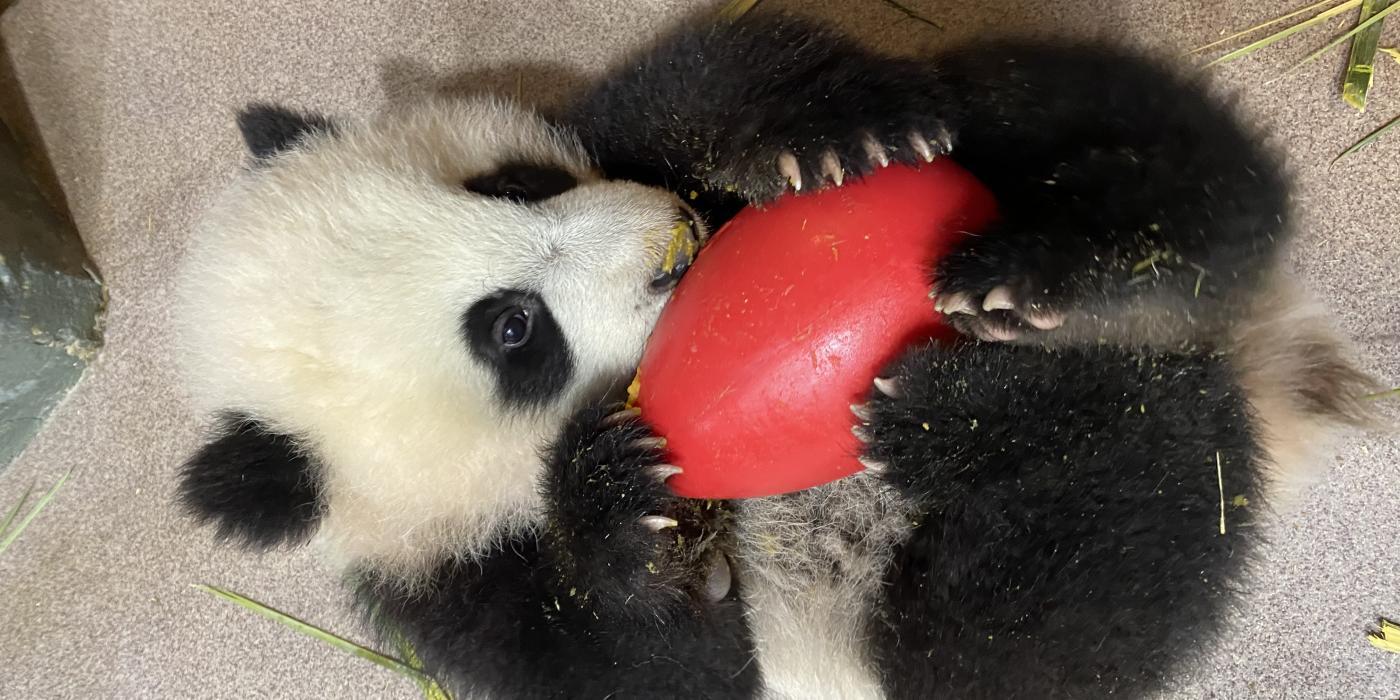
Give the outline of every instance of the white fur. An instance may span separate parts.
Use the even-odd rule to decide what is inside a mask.
[[[911,514],[892,488],[867,472],[796,494],[739,502],[739,564],[750,626],[768,699],[785,700],[822,697],[859,699],[883,697],[878,678],[867,652],[871,645],[865,637],[882,576],[888,568],[895,547],[908,533]]]
[[[429,101],[364,122],[340,123],[337,135],[318,135],[237,182],[199,226],[181,279],[177,316],[185,373],[203,410],[244,412],[302,441],[321,466],[328,506],[321,534],[335,556],[382,572],[412,574],[449,556],[471,556],[536,520],[541,450],[585,395],[596,394],[600,382],[626,381],[666,297],[646,288],[664,255],[679,200],[663,190],[599,179],[577,141],[525,110],[497,100]],[[511,412],[496,399],[494,377],[471,355],[461,333],[461,315],[473,302],[501,288],[533,289],[548,303],[572,350],[576,370],[561,399],[545,409]],[[510,159],[562,166],[578,176],[580,187],[528,206],[468,193],[461,183]]]

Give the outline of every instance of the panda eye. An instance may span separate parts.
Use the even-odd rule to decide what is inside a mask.
[[[501,288],[472,302],[460,317],[460,332],[476,367],[494,377],[498,395],[506,404],[517,407],[544,406],[558,398],[569,386],[575,370],[568,339],[545,300],[539,293],[516,288]]]
[[[493,334],[496,342],[506,349],[514,349],[522,346],[529,341],[532,329],[531,317],[527,309],[518,307],[513,307],[501,313],[495,321]]]
[[[572,174],[561,168],[528,164],[509,164],[500,167],[496,171],[468,179],[463,184],[463,188],[473,193],[519,203],[525,203],[545,200],[563,193],[575,187],[578,183]]]

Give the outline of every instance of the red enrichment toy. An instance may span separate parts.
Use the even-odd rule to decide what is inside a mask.
[[[919,169],[893,165],[847,185],[804,196],[785,196],[764,209],[746,208],[715,234],[676,289],[647,344],[639,370],[636,405],[667,444],[673,462],[685,471],[667,482],[677,494],[697,498],[741,498],[774,495],[820,485],[860,471],[851,404],[864,402],[879,371],[915,342],[931,339],[950,340],[956,333],[941,320],[928,296],[928,266],[967,233],[982,230],[996,214],[993,197],[975,178],[946,158]]]

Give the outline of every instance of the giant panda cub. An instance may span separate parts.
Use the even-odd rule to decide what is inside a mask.
[[[358,121],[254,104],[238,118],[254,163],[199,225],[180,284],[178,323],[192,393],[219,429],[181,470],[181,500],[222,536],[260,549],[315,539],[350,578],[359,604],[384,632],[404,635],[431,671],[464,697],[707,697],[860,698],[1134,696],[1169,688],[1173,672],[1207,642],[1247,575],[1257,516],[1333,428],[1365,419],[1356,400],[1369,384],[1279,265],[1289,232],[1287,182],[1277,160],[1198,84],[1151,60],[1110,46],[1010,42],[913,61],[879,56],[821,27],[789,17],[757,16],[676,30],[548,118],[497,98],[432,99]],[[669,493],[666,442],[620,403],[650,330],[689,260],[661,264],[677,235],[701,242],[741,206],[833,186],[894,163],[916,165],[952,155],[996,192],[1001,222],[931,268],[932,303],[970,337],[966,344],[911,346],[852,411],[852,428],[865,440],[864,473],[802,493],[736,502],[685,501]]]

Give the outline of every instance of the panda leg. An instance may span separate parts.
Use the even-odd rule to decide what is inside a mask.
[[[1253,538],[1252,513],[1259,508],[1258,458],[1243,402],[1228,367],[1213,355],[1133,354],[1108,346],[1060,351],[1003,344],[974,343],[955,348],[926,346],[896,364],[860,411],[867,462],[915,506],[914,529],[897,550],[869,628],[883,682],[893,697],[1091,697],[1148,690],[1215,627],[1243,568]]]
[[[1001,204],[1001,221],[940,261],[932,276],[940,307],[962,331],[990,340],[1071,343],[1109,341],[1166,345],[1214,332],[1239,314],[1248,292],[1256,290],[1272,265],[1286,230],[1288,187],[1279,163],[1201,83],[1140,55],[1106,46],[1001,44],[941,57],[936,62],[946,82],[957,87],[963,120],[956,125],[956,158],[991,187]]]

